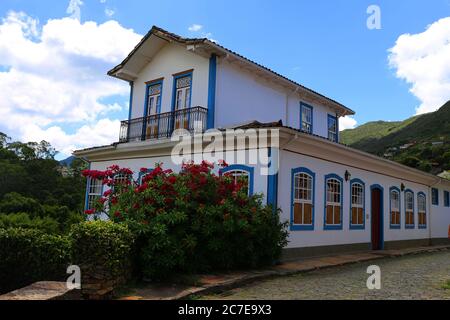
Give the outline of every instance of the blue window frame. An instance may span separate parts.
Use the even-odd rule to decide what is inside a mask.
[[[312,134],[313,132],[313,107],[305,103],[301,102],[300,103],[300,130]]]
[[[412,190],[408,189],[404,192],[405,212],[405,228],[408,229],[414,229],[415,225],[414,216],[414,193]]]
[[[438,206],[439,204],[439,190],[436,188],[432,188],[431,192],[432,194],[432,205]]]
[[[163,79],[158,80],[150,81],[146,83],[144,112],[144,118],[150,116],[144,121],[142,129],[142,139],[157,138],[158,136],[159,118],[158,116],[161,112],[162,97],[163,89]]]
[[[343,179],[336,174],[329,174],[325,176],[324,190],[325,188],[324,197],[324,230],[342,230],[343,222]]]
[[[187,109],[191,107],[192,85],[193,74],[192,70],[173,75],[172,107],[172,112],[176,112],[172,120],[171,129],[189,129],[190,125],[190,112],[177,112],[175,111]]]
[[[220,175],[226,174],[232,176],[236,181],[242,177],[246,177],[248,181],[248,194],[251,195],[253,194],[254,182],[254,168],[249,166],[235,164],[237,165],[230,165],[227,167],[220,169],[219,172]]]
[[[444,191],[444,206],[446,207],[450,207],[450,192],[448,191]]]
[[[103,187],[102,180],[98,179],[87,178],[86,194],[85,205],[85,210],[95,209],[94,208],[95,202],[100,198],[103,196]]]
[[[362,180],[354,178],[350,182],[350,230],[365,230],[365,184]]]
[[[327,124],[328,132],[328,138],[330,141],[337,142],[339,141],[338,130],[338,122],[337,117],[332,115],[328,114],[328,126]]]
[[[291,203],[290,226],[290,231],[314,230],[315,204],[315,173],[306,168],[300,167],[291,170]]]
[[[401,227],[401,196],[400,189],[397,187],[391,187],[389,191],[390,191],[389,196],[390,194],[390,228],[393,229],[400,229]]]
[[[149,173],[153,171],[153,168],[147,168],[146,171],[141,170],[138,175],[138,184],[141,185],[142,183],[142,178]]]
[[[417,196],[418,217],[418,228],[421,229],[426,229],[427,223],[427,212],[426,201],[426,197],[425,193],[421,192],[419,192]]]

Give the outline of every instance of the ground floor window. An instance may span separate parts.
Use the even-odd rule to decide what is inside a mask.
[[[396,187],[392,187],[390,190],[390,224],[391,228],[400,228],[400,190]]]
[[[426,220],[426,197],[424,193],[419,193],[417,199],[418,197],[418,222],[419,228],[426,228],[427,221]]]
[[[220,172],[221,175],[232,177],[235,183],[239,183],[243,184],[246,191],[249,195],[253,195],[253,171],[254,171],[253,167],[242,165],[231,165],[221,169]]]
[[[405,224],[406,228],[413,228],[414,226],[414,195],[412,191],[408,190],[406,191],[405,192]]]
[[[342,178],[334,174],[325,176],[325,220],[324,229],[342,229]]]
[[[89,210],[94,209],[96,201],[102,196],[102,180],[96,179],[88,178],[88,189],[86,203],[86,208],[84,209]]]
[[[312,230],[314,222],[314,180],[315,174],[311,171],[305,168],[297,168],[292,171],[292,210],[291,224],[293,229],[302,230],[300,229],[308,230]]]
[[[351,188],[351,205],[350,224],[351,228],[364,228],[364,224],[365,220],[364,221],[365,195],[364,184],[361,180],[355,179],[350,182]]]

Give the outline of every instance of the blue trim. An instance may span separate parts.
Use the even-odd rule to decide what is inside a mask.
[[[405,210],[405,229],[414,229],[415,227],[415,199],[414,192],[410,189],[406,189],[404,192]],[[406,194],[408,193],[412,193],[413,207],[413,224],[407,224],[406,221],[406,208],[407,210],[406,201]]]
[[[90,187],[90,177],[86,177],[86,184],[85,199],[85,203],[84,210],[88,210],[88,195]],[[89,170],[91,170],[91,162],[89,162],[88,169]]]
[[[394,186],[389,188],[389,217],[390,229],[401,229],[401,193],[399,188]],[[396,191],[398,192],[399,200],[399,214],[400,212],[399,223],[397,224],[392,224],[392,218],[391,197],[391,193],[392,191]]]
[[[216,80],[217,58],[215,54],[212,54],[209,61],[209,69],[208,92],[208,102],[207,125],[207,129],[214,128],[215,122],[215,106],[216,84]]]
[[[176,80],[183,77],[189,76],[191,79],[190,91],[189,100],[189,108],[191,107],[192,93],[193,75],[193,71],[189,71],[184,73],[173,76],[172,100],[172,102],[171,111],[174,112],[175,111],[176,97],[176,89],[177,91],[176,84]],[[175,118],[174,116],[171,122],[171,131],[175,130],[174,129],[175,122]],[[190,113],[188,113],[188,124],[190,120]]]
[[[134,83],[132,80],[130,83],[129,81],[130,87],[130,93],[129,104],[129,108],[128,121],[130,121],[132,116],[132,111],[133,97],[134,87]],[[128,124],[127,133],[127,141],[129,140],[130,124]]]
[[[432,194],[432,198],[431,196],[432,201],[432,205],[437,206],[439,206],[439,189],[435,188],[432,188],[431,190]]]
[[[145,173],[141,171],[139,171],[138,178],[138,180],[137,180],[140,185],[142,183],[141,179],[144,174],[147,174],[153,171],[155,169],[151,168],[147,168],[147,171]]]
[[[254,168],[249,166],[237,164],[233,165],[229,165],[228,167],[223,168],[219,170],[219,174],[221,175],[231,171],[238,170],[244,171],[248,173],[249,177],[249,184],[248,189],[249,195],[253,195],[254,185]]]
[[[426,195],[424,192],[418,192],[417,196],[417,200],[418,200],[420,195],[423,195],[425,199],[425,221],[427,221],[428,212],[427,211],[427,207],[426,200],[427,202]],[[425,229],[427,228],[427,224],[419,224],[419,220],[420,221],[418,218],[418,228],[421,229]],[[418,215],[419,213],[419,205],[417,209]]]
[[[371,207],[372,209],[372,193],[373,189],[377,189],[380,190],[380,206],[379,204],[380,210],[380,249],[383,250],[384,248],[384,189],[381,185],[377,184],[375,184],[370,187],[371,198]],[[370,236],[372,248],[373,250],[372,237],[372,217],[373,213],[371,209],[371,218]]]
[[[270,172],[270,168],[268,168],[267,189],[267,205],[271,205],[273,210],[274,214],[277,212],[278,204],[278,171],[277,169],[277,173],[271,175]],[[269,166],[275,165],[274,164],[274,162],[272,158],[272,148],[268,148],[268,157],[270,165]],[[277,155],[278,157],[278,152]]]
[[[330,119],[331,119],[335,120],[336,124],[336,141],[334,142],[339,142],[339,131],[338,120],[337,116],[329,114],[327,114],[327,136],[328,140],[329,138],[328,134],[329,136]]]
[[[350,181],[350,194],[349,192],[350,198],[350,204],[349,209],[350,207],[349,216],[349,226],[350,230],[365,230],[365,224],[366,216],[365,218],[366,212],[366,205],[365,207],[366,201],[366,196],[365,183],[361,179],[355,178]],[[356,183],[358,183],[362,185],[363,189],[363,224],[352,224],[352,185]]]
[[[342,230],[343,228],[343,179],[338,175],[333,173],[331,174],[327,174],[325,177],[324,182],[324,230]],[[338,225],[327,225],[326,221],[327,201],[327,181],[330,179],[335,179],[339,181],[340,183],[340,224]]]
[[[143,118],[144,116],[142,131],[142,140],[146,140],[146,132],[147,122],[145,118],[148,114],[148,103],[149,87],[160,84],[161,85],[160,100],[160,104],[155,106],[157,107],[156,114],[157,114],[161,113],[161,109],[163,93],[163,81],[162,79],[160,80],[153,81],[146,83],[145,95],[144,104],[144,109]],[[158,125],[159,123],[159,118],[158,120]]]
[[[303,118],[302,120],[303,112],[303,108],[309,109],[311,112],[311,127],[310,131],[304,131],[305,132],[312,134],[313,132],[313,125],[314,121],[313,112],[313,107],[310,105],[303,102],[300,102],[300,130],[302,130],[303,132]]]
[[[446,207],[450,207],[450,193],[449,191],[445,191],[444,189],[444,206]]]
[[[290,231],[310,231],[314,230],[315,212],[315,173],[308,169],[303,167],[298,167],[300,168],[295,168],[291,170],[291,201],[290,208],[291,206],[290,213]],[[294,225],[294,192],[295,176],[299,173],[306,173],[312,177],[312,225]]]

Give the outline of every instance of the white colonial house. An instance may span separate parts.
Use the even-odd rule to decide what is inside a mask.
[[[248,177],[249,192],[264,194],[265,201],[282,209],[281,219],[290,222],[289,244],[285,250],[285,258],[322,254],[329,252],[385,249],[397,247],[449,243],[450,208],[449,203],[450,181],[399,164],[346,146],[339,143],[339,118],[355,114],[351,109],[207,39],[188,39],[168,32],[154,26],[121,63],[107,74],[130,83],[130,103],[128,120],[122,121],[118,142],[111,145],[75,151],[73,155],[87,159],[91,169],[102,170],[113,164],[129,168],[138,173],[141,167],[151,168],[161,161],[165,168],[180,169],[180,164],[174,162],[171,153],[176,143],[170,139],[173,131],[179,128],[188,129],[193,135],[212,129],[268,129],[279,134],[279,141],[267,149],[272,165],[279,168],[265,175],[260,163],[230,161],[230,154],[236,151],[235,147],[227,148],[227,160],[231,165],[225,170]],[[93,201],[102,194],[101,181],[88,181],[86,196],[86,208],[91,207]],[[245,149],[260,148],[249,143]]]

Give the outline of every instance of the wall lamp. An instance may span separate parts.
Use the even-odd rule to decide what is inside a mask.
[[[349,181],[351,177],[351,175],[349,171],[347,169],[345,172],[345,181]]]

